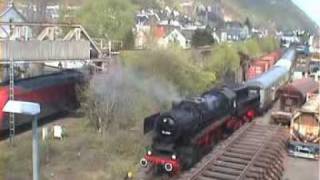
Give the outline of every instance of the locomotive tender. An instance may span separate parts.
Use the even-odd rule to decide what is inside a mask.
[[[295,61],[295,49],[288,49],[277,63],[273,67],[263,74],[243,84],[211,89],[200,96],[189,100],[183,100],[177,104],[174,104],[170,111],[162,113],[157,113],[144,119],[144,133],[152,136],[152,142],[151,146],[147,148],[147,152],[140,162],[142,167],[148,167],[152,169],[156,172],[165,173],[172,175],[178,174],[182,170],[190,168],[212,149],[219,140],[229,135],[245,123],[250,121],[258,114],[268,109],[276,99],[276,90],[282,85],[286,83],[289,79],[292,67]]]

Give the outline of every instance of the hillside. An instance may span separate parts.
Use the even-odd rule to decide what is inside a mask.
[[[284,29],[293,29],[297,28],[308,29],[312,30],[315,29],[315,23],[301,10],[290,0],[222,0],[222,4],[226,14],[234,19],[241,20],[243,21],[248,16],[254,24],[263,26],[279,28]]]
[[[160,7],[169,6],[173,6],[178,9],[180,8],[179,2],[193,1],[195,6],[201,3],[211,5],[215,2],[222,2],[222,7],[226,16],[230,17],[234,20],[238,20],[243,22],[248,16],[253,23],[253,24],[261,26],[285,29],[295,29],[297,28],[314,30],[316,24],[298,7],[290,0],[129,0],[139,8]],[[53,3],[57,3],[62,2],[66,4],[76,5],[81,6],[89,0],[47,0],[47,2]],[[28,0],[18,0],[15,2],[22,2],[26,3]]]

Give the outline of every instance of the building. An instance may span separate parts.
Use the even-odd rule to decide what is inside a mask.
[[[0,30],[0,39],[9,39],[10,36],[12,40],[13,39],[28,39],[31,37],[32,33],[31,28],[26,26],[22,26],[18,28],[14,28],[12,31],[13,27],[10,27],[10,25],[1,25]],[[13,3],[5,4],[7,3],[2,3],[0,6],[0,13],[1,11],[0,17],[0,21],[3,22],[26,22],[26,18],[22,15],[22,13],[18,11],[18,10]]]
[[[190,48],[191,46],[191,37],[189,37],[193,35],[188,36],[186,32],[185,34],[180,31],[176,29],[175,29],[171,31],[163,38],[160,38],[158,41],[158,45],[161,47],[165,47],[165,48],[169,47],[170,44],[179,46],[180,47],[184,49]]]
[[[135,42],[134,40],[135,44],[134,45],[136,49],[143,49],[145,48],[148,41],[148,37],[146,32],[141,30],[137,31],[135,33]]]
[[[240,41],[248,39],[250,36],[249,28],[247,26],[243,25],[239,22],[233,21],[229,21],[231,22],[225,22],[223,26],[215,30],[213,34],[214,40],[215,38],[217,42],[236,41]]]

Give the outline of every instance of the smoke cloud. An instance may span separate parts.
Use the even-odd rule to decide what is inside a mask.
[[[129,97],[139,94],[143,94],[144,97],[152,100],[156,102],[158,107],[159,108],[169,104],[174,101],[180,101],[181,97],[174,85],[159,77],[152,77],[148,76],[142,72],[138,72],[128,68],[124,68],[118,65],[117,67],[113,67],[113,70],[109,72],[95,75],[91,81],[91,86],[90,88],[99,99],[105,101],[111,101],[112,98],[130,103],[135,97]]]

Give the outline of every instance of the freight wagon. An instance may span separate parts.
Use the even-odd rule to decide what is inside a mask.
[[[312,79],[310,78],[305,78],[297,80],[296,80],[289,84],[288,85],[284,85],[278,89],[276,93],[279,98],[279,110],[272,113],[272,117],[271,115],[273,121],[278,124],[289,125],[293,114],[297,108],[300,108],[306,101],[308,97],[308,95],[315,93],[318,91],[318,83]]]
[[[272,65],[281,57],[282,51],[280,50],[278,50],[276,51],[252,61],[249,66],[246,77],[247,77],[248,80],[252,79],[265,72],[272,67]]]

